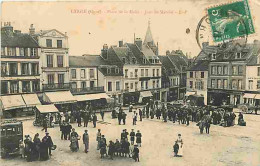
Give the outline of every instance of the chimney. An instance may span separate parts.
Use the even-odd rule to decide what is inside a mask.
[[[140,38],[136,38],[135,41],[136,46],[137,45],[140,50],[142,50],[142,39]]]
[[[31,24],[29,29],[29,33],[30,35],[34,35],[35,33],[35,27],[34,29],[33,24]]]
[[[119,47],[123,47],[123,40],[120,40],[119,43]]]
[[[3,31],[7,33],[8,34],[12,34],[13,32],[13,27],[11,26],[11,22],[4,22],[4,27],[1,28],[1,31]]]
[[[109,58],[108,57],[108,46],[109,45],[105,44],[104,43],[103,48],[101,51],[101,56],[105,59]]]

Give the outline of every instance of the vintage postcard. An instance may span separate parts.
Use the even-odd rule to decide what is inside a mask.
[[[0,146],[0,166],[30,165],[71,166],[105,166],[109,165],[118,166],[174,166],[260,166],[260,33],[260,0],[195,0],[158,0],[144,1],[140,0],[90,1],[10,1],[1,2],[1,28],[0,121],[1,125]]]

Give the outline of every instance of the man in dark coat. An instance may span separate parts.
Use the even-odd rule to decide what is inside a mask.
[[[130,133],[130,139],[132,146],[134,144],[135,138],[135,133],[133,128],[132,131]]]
[[[139,163],[139,152],[138,145],[134,145],[133,154],[133,159],[136,161],[134,162],[138,161]]]
[[[143,110],[139,109],[139,113],[140,121],[142,121],[142,115],[143,117],[142,111]]]
[[[89,114],[90,113],[86,112],[83,119],[84,121],[84,127],[87,127],[88,125],[89,120],[90,116],[89,118]]]
[[[126,123],[126,116],[127,116],[125,112],[122,112],[122,117],[124,126]]]
[[[95,113],[93,115],[93,125],[95,129],[96,127],[97,117]]]
[[[67,140],[67,136],[64,135],[66,135],[65,130],[65,122],[63,119],[63,121],[60,125],[61,136],[61,140],[65,139],[66,140]]]
[[[77,114],[77,119],[78,127],[79,127],[83,126],[81,124],[81,113],[79,111]]]
[[[48,147],[49,152],[49,156],[53,155],[51,153],[51,149],[53,145],[53,142],[51,136],[50,137],[48,132],[46,132],[46,136],[43,137],[42,141],[45,140],[46,140],[46,143]]]

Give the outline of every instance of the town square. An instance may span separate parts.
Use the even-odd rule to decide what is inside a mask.
[[[2,11],[1,34],[1,87],[0,102],[1,130],[1,155],[0,164],[4,166],[26,165],[95,166],[117,165],[164,166],[172,165],[187,166],[260,166],[260,160],[260,41],[258,32],[260,4],[258,0],[244,0],[233,2],[222,0],[214,2],[204,0],[186,1],[130,2],[54,2],[2,2],[1,7]]]

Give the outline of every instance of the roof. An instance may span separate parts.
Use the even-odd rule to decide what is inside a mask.
[[[171,61],[176,67],[179,71],[182,71],[182,67],[186,67],[188,66],[188,62],[187,61],[185,57],[184,59],[184,56],[177,54],[175,55],[167,55],[168,57]]]
[[[167,56],[159,56],[159,58],[164,68],[165,67],[167,69],[174,69],[175,67]]]
[[[73,103],[77,101],[76,100],[73,96],[70,91],[58,91],[54,92],[45,92],[44,95],[45,100],[50,103],[57,104],[69,103]]]
[[[146,44],[150,43],[154,44],[154,42],[151,31],[150,27],[150,23],[149,21],[148,26],[145,37],[144,44]]]
[[[28,34],[20,33],[6,33],[5,31],[1,31],[1,46],[4,47],[15,47],[32,48],[39,48],[39,46],[35,40]]]
[[[96,94],[91,94],[81,95],[77,95],[73,96],[75,97],[77,101],[88,101],[100,99],[104,98],[106,99],[111,98],[105,93],[98,93]]]
[[[99,55],[88,55],[84,56],[84,55],[82,56],[69,56],[69,67],[74,67],[78,68],[83,67],[99,67],[97,66],[101,65],[102,61]]]
[[[209,61],[207,60],[201,60],[197,62],[197,63],[190,67],[191,68],[187,70],[190,71],[208,71]]]
[[[37,105],[36,107],[40,113],[58,113],[59,112],[57,108],[56,109],[55,105],[51,104],[52,105]]]
[[[13,109],[26,107],[26,104],[23,99],[21,95],[10,95],[6,96],[0,96],[0,106],[5,110],[9,110]]]
[[[144,63],[143,62],[143,59],[144,55],[141,51],[136,44],[130,43],[126,43],[126,45],[131,51],[136,58],[137,62],[140,64]]]
[[[248,61],[247,65],[250,66],[256,65],[260,65],[260,64],[257,64],[257,59],[259,55],[260,57],[260,43],[256,44],[255,44],[252,51],[252,55],[248,60]]]

